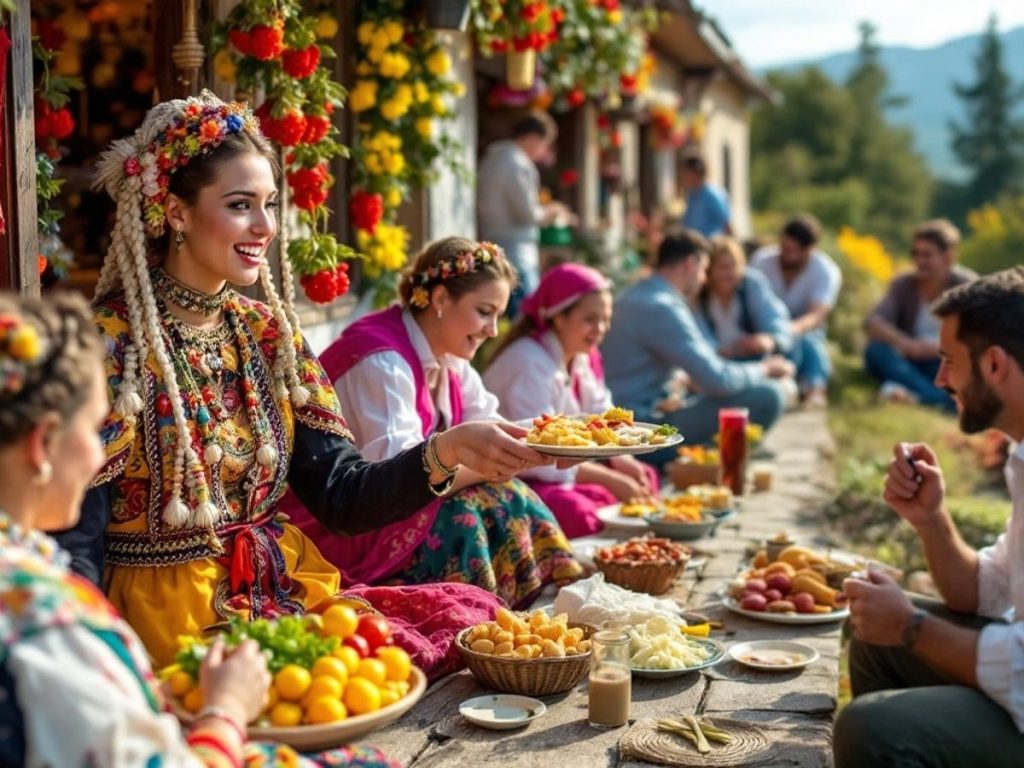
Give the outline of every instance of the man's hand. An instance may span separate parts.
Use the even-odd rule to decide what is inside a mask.
[[[848,577],[843,584],[843,591],[848,601],[851,627],[856,637],[861,641],[880,646],[893,646],[901,644],[903,632],[914,611],[913,604],[897,583],[886,574],[869,568],[866,579]]]
[[[884,484],[883,500],[915,528],[928,525],[939,519],[945,492],[943,475],[934,452],[925,444],[898,443],[894,446],[893,455]]]

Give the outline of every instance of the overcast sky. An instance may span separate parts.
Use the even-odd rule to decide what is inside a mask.
[[[976,2],[960,0],[695,0],[695,5],[709,15],[715,17],[745,62],[754,68],[817,57],[854,48],[858,41],[857,26],[862,19],[871,20],[878,28],[878,39],[881,44],[929,47],[950,39],[983,31],[991,12],[997,15],[1000,29],[1004,31],[1024,24],[1024,0],[980,0]]]

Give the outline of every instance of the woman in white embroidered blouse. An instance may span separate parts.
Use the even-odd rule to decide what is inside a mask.
[[[495,355],[484,376],[484,385],[499,398],[501,414],[512,420],[531,418],[546,413],[600,413],[612,405],[611,395],[604,384],[600,355],[597,349],[611,322],[612,300],[609,283],[599,272],[579,264],[562,264],[546,272],[537,291],[523,303],[523,315]],[[604,526],[596,514],[600,507],[653,493],[658,487],[656,471],[631,457],[616,457],[607,464],[590,461],[573,468],[537,467],[523,473],[524,478],[550,507],[569,538],[596,533]]]
[[[497,335],[497,322],[506,307],[517,274],[499,247],[462,238],[447,238],[428,245],[402,279],[400,304],[357,320],[320,358],[334,385],[359,448],[368,460],[386,459],[435,434],[468,420],[501,420],[497,399],[486,390],[478,373],[468,364],[484,341]],[[315,522],[300,516],[298,524],[312,537],[325,556],[355,582],[421,584],[448,580],[472,584],[493,592],[513,606],[528,603],[545,583],[575,579],[583,573],[552,513],[529,487],[509,474],[486,477],[459,466],[446,486],[434,492],[440,499],[410,518],[373,533],[341,538],[319,529]]]

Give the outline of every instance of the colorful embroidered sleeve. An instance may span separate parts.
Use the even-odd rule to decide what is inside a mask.
[[[307,342],[303,339],[302,349],[297,353],[297,362],[299,378],[302,383],[310,392],[309,401],[301,408],[295,410],[295,419],[308,427],[347,438],[355,441],[342,415],[340,404],[334,389],[319,361],[310,348]]]
[[[110,403],[115,403],[122,376],[125,350],[130,340],[130,329],[123,303],[112,301],[94,308],[94,317],[98,328],[106,343],[105,367]],[[92,482],[94,487],[118,477],[125,469],[135,437],[134,421],[118,415],[112,408],[102,429],[101,434],[106,452],[106,462]]]

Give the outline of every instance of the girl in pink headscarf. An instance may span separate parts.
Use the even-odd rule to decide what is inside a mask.
[[[514,421],[546,413],[598,413],[612,406],[611,396],[604,383],[599,346],[609,326],[612,313],[610,282],[595,269],[572,263],[556,266],[544,274],[537,290],[522,305],[523,314],[497,352],[483,377],[486,388],[499,398],[502,415]],[[572,538],[596,533],[604,526],[596,514],[600,507],[658,491],[657,472],[629,456],[613,458],[609,463],[587,462],[570,469],[540,467],[521,474],[554,513],[566,535]]]

